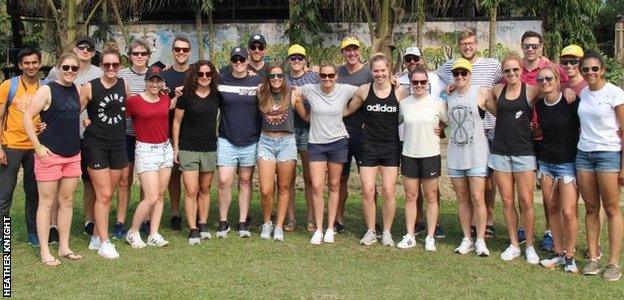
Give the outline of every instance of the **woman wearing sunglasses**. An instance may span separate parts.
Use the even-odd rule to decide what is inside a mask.
[[[71,228],[73,195],[77,187],[81,172],[80,139],[79,128],[80,102],[78,90],[73,83],[79,71],[79,62],[75,54],[63,54],[58,61],[57,65],[60,75],[56,80],[40,87],[27,107],[25,112],[23,121],[26,132],[36,151],[34,166],[37,183],[39,199],[37,218],[38,237],[40,242],[40,257],[43,264],[47,266],[55,266],[61,263],[50,253],[49,240],[50,216],[54,201],[58,201],[59,256],[71,260],[79,260],[83,257],[73,252],[69,246],[70,226]],[[47,124],[46,129],[38,136],[32,120],[37,115],[41,116],[41,121]]]
[[[284,72],[282,66],[274,65],[268,67],[268,74],[258,92],[258,106],[262,115],[262,130],[258,145],[258,151],[257,158],[259,183],[264,224],[261,227],[260,238],[269,240],[272,232],[274,241],[284,241],[283,227],[291,195],[291,181],[294,176],[297,154],[294,132],[294,114],[291,93],[284,79]],[[271,222],[275,184],[275,174],[277,174],[278,203],[276,225]]]
[[[536,99],[534,111],[539,125],[533,124],[535,130],[542,131],[542,140],[538,143],[539,159],[539,170],[544,204],[550,221],[550,228],[554,242],[554,254],[550,258],[539,261],[541,265],[547,268],[553,268],[563,265],[566,272],[579,273],[574,258],[578,230],[576,174],[574,161],[577,151],[576,147],[579,137],[579,118],[577,113],[579,101],[568,104],[560,91],[559,71],[553,66],[546,66],[539,71],[536,79],[542,98]]]
[[[103,51],[100,65],[105,74],[101,77],[93,80],[83,85],[80,91],[81,106],[86,108],[90,122],[84,133],[84,154],[88,173],[94,188],[96,197],[93,209],[95,218],[95,230],[91,238],[89,249],[98,251],[99,255],[109,259],[117,258],[119,255],[114,246],[109,240],[108,224],[112,195],[120,180],[122,169],[126,167],[128,163],[126,152],[125,125],[125,102],[127,98],[128,88],[123,79],[118,78],[118,72],[120,65],[120,56],[116,44],[111,44]]]
[[[304,193],[307,206],[307,231],[313,232],[317,229],[314,220],[314,207],[312,199],[308,149],[308,140],[310,127],[309,123],[305,121],[297,114],[295,114],[294,125],[296,144],[301,160],[303,169]],[[287,82],[290,87],[296,87],[308,84],[318,84],[320,81],[318,73],[306,69],[306,49],[296,43],[288,49],[288,68],[289,72],[286,75]],[[283,228],[287,231],[294,228],[295,222],[295,182],[296,176],[293,176],[291,186],[291,198],[288,211],[288,224]],[[304,100],[303,104],[309,111],[309,104]]]
[[[578,144],[578,152],[576,158],[576,166],[580,192],[586,207],[586,229],[590,260],[583,270],[583,275],[596,275],[602,270],[599,261],[598,239],[600,228],[599,213],[601,204],[606,211],[609,227],[609,256],[606,269],[603,274],[603,278],[609,281],[619,280],[621,276],[621,270],[619,264],[623,233],[623,222],[620,210],[620,186],[624,184],[624,169],[622,165],[622,140],[617,131],[624,126],[624,90],[606,81],[604,62],[599,55],[587,52],[580,62],[582,75],[588,83],[588,87],[583,90],[580,95],[581,100],[578,109],[578,114],[580,118],[581,132]]]
[[[580,95],[581,91],[587,86],[587,82],[584,79],[580,71],[580,59],[584,56],[584,52],[582,48],[576,45],[569,45],[562,50],[560,58],[560,62],[561,66],[564,70],[569,79],[567,82],[561,84],[561,89],[562,91],[568,88],[572,89],[576,95]]]
[[[210,192],[217,159],[217,140],[216,133],[217,119],[221,97],[218,87],[219,77],[214,65],[210,61],[200,60],[190,66],[187,73],[182,96],[177,100],[172,129],[174,160],[179,164],[185,189],[184,208],[189,228],[188,245],[201,244],[201,239],[211,239],[207,221],[210,203]]]
[[[297,111],[304,120],[310,120],[310,131],[308,147],[312,188],[312,195],[314,203],[314,217],[316,225],[316,229],[310,241],[310,244],[333,243],[335,234],[333,226],[335,222],[338,206],[340,182],[343,165],[347,160],[348,142],[348,134],[342,119],[344,110],[348,102],[354,95],[358,87],[350,85],[336,83],[338,68],[332,63],[325,62],[320,65],[319,76],[322,81],[318,84],[309,84],[296,88],[293,95]],[[326,172],[328,176],[329,185],[328,206],[328,227],[324,235],[322,230],[323,226],[324,201],[323,196]],[[306,98],[310,105],[310,112],[305,109],[302,98]]]

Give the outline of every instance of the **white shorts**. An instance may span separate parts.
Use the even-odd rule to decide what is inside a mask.
[[[135,164],[134,168],[136,173],[139,174],[150,171],[158,171],[162,168],[172,168],[173,164],[173,150],[170,142],[168,141],[158,144],[145,143],[137,141],[136,143],[135,156]]]

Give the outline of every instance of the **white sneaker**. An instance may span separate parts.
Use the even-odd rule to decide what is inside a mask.
[[[310,240],[310,244],[319,245],[322,243],[323,239],[323,234],[321,230],[317,229]]]
[[[323,240],[324,243],[334,243],[334,237],[335,233],[333,228],[328,228],[325,233]]]
[[[269,221],[269,222],[262,225],[261,228],[260,238],[266,240],[271,238],[271,234],[273,231],[274,227],[272,223],[272,222]]]
[[[533,246],[528,246],[525,251],[525,255],[528,262],[535,265],[539,263],[540,259]]]
[[[382,234],[382,244],[383,246],[387,246],[394,247],[395,245],[394,241],[392,237],[391,232],[387,231],[384,231]]]
[[[114,245],[108,240],[100,244],[100,246],[98,252],[99,255],[107,259],[115,259],[119,257],[119,253],[116,250]]]
[[[360,241],[360,244],[367,246],[369,246],[376,242],[377,242],[377,237],[375,232],[371,230],[367,230],[367,231],[363,237]]]
[[[283,229],[281,228],[276,227],[273,232],[273,240],[276,241],[284,241],[284,236]]]
[[[401,241],[397,244],[397,248],[403,249],[407,249],[415,247],[416,243],[415,238],[413,235],[406,234]]]
[[[501,259],[506,261],[510,261],[520,256],[521,255],[521,251],[520,248],[512,245],[509,245],[507,249],[500,255]]]
[[[461,244],[455,249],[455,253],[464,255],[474,250],[474,244],[471,239],[464,237],[462,240]]]
[[[425,251],[432,251],[432,252],[437,250],[436,246],[435,245],[435,238],[431,236],[427,236],[425,239]]]
[[[91,236],[89,246],[88,244],[88,249],[91,250],[99,250],[100,246],[101,246],[99,237],[95,236]]]
[[[129,230],[126,235],[126,241],[135,249],[139,249],[143,248],[147,246],[143,241],[141,238],[140,233],[139,231],[133,232]]]
[[[148,239],[147,245],[152,246],[161,247],[165,246],[169,244],[169,242],[164,239],[163,236],[158,233],[156,233],[149,236]]]
[[[486,257],[490,256],[490,253],[488,249],[484,240],[482,239],[477,239],[475,243],[475,251],[478,256],[482,257]]]
[[[565,256],[561,255],[555,253],[552,257],[544,259],[539,262],[541,266],[548,268],[548,269],[552,269],[558,266],[566,264],[565,263]]]

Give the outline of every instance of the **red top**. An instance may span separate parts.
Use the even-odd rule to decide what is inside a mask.
[[[152,103],[145,100],[139,93],[128,98],[126,102],[126,115],[132,118],[133,125],[135,129],[136,137],[137,141],[141,142],[154,144],[163,143],[168,140],[169,132],[168,124],[170,101],[169,95],[163,94],[159,95],[159,101]]]
[[[568,81],[568,77],[563,68],[559,64],[555,64],[545,57],[540,57],[538,63],[538,67],[530,71],[525,68],[524,63],[522,63],[522,70],[521,81],[529,85],[536,86],[537,84],[537,76],[540,69],[546,66],[553,64],[559,73],[560,83],[564,83]]]

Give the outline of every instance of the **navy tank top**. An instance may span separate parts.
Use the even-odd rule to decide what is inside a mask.
[[[530,129],[531,117],[531,107],[528,102],[526,94],[526,84],[522,83],[520,96],[516,99],[507,99],[505,95],[507,86],[503,88],[497,102],[497,115],[495,129],[495,137],[491,149],[491,153],[500,155],[519,156],[530,156],[535,155],[533,137]]]
[[[109,88],[105,88],[100,78],[90,81],[92,94],[92,98],[86,108],[91,124],[86,127],[85,136],[85,142],[91,145],[96,144],[96,146],[116,149],[121,148],[125,148],[125,132],[126,128],[125,119],[125,102],[127,97],[125,89],[125,84],[123,79],[119,78],[116,84]]]
[[[80,113],[80,106],[78,90],[74,84],[70,86],[64,86],[54,82],[48,83],[51,93],[51,98],[50,105],[48,109],[40,113],[41,121],[46,123],[46,128],[39,136],[40,142],[54,153],[64,157],[70,157],[79,153],[80,147],[79,117]]]
[[[393,84],[390,94],[385,98],[380,98],[376,95],[372,83],[368,94],[363,104],[363,109],[365,113],[365,120],[362,141],[369,144],[394,146],[399,144],[398,126],[399,112],[399,104],[395,92],[395,87]]]

